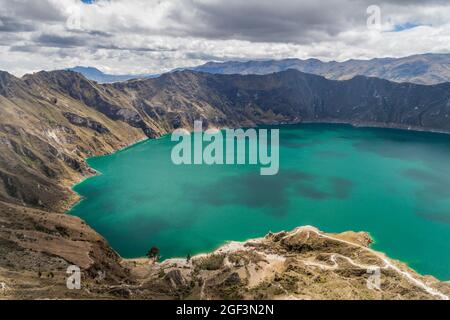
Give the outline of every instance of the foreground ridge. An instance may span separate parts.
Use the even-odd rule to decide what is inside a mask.
[[[180,294],[179,298],[200,299],[387,299],[439,299],[448,300],[449,286],[431,277],[422,277],[402,263],[387,258],[384,254],[368,248],[371,240],[367,233],[346,232],[338,234],[326,234],[311,226],[303,226],[290,232],[270,233],[263,238],[254,239],[243,242],[229,242],[212,253],[194,256],[188,261],[184,259],[170,259],[158,264],[149,265],[146,259],[125,260],[123,265],[130,266],[131,273],[142,280],[141,288],[154,281],[166,284],[172,292]],[[380,269],[380,288],[367,286],[371,275],[370,270]]]
[[[301,232],[306,229],[308,233],[309,232],[313,232],[319,235],[319,236],[338,241],[366,250],[379,257],[385,264],[382,268],[385,269],[392,269],[402,275],[408,280],[412,283],[423,289],[428,293],[432,295],[436,296],[444,300],[449,300],[449,297],[423,282],[423,281],[416,279],[412,274],[407,271],[403,271],[388,259],[382,254],[371,249],[367,247],[362,246],[355,243],[334,237],[321,233],[314,227],[307,226],[305,227],[297,228],[294,232]],[[353,265],[357,267],[369,269],[379,267],[376,265],[366,266],[356,263],[347,257],[341,257],[343,258]],[[332,255],[332,259],[337,266],[335,259],[335,255]]]
[[[110,249],[107,242],[78,218],[62,214],[44,214],[37,210],[8,205],[6,211],[0,210],[3,226],[0,230],[0,240],[8,233],[10,240],[1,246],[7,251],[2,253],[3,264],[0,268],[0,299],[32,299],[41,298],[64,299],[91,299],[95,298],[114,299],[442,299],[449,300],[450,285],[429,276],[421,276],[406,265],[368,247],[372,240],[366,232],[345,232],[337,234],[328,234],[310,226],[299,227],[289,232],[269,233],[265,237],[239,242],[231,241],[209,254],[200,254],[189,258],[175,258],[156,263],[148,258],[134,259],[122,259]],[[66,285],[67,277],[67,267],[74,264],[81,267],[82,283],[80,290],[69,290]],[[379,287],[368,285],[377,268],[379,272]],[[23,214],[24,224],[17,226],[12,223],[14,214]],[[19,259],[23,269],[6,267]]]

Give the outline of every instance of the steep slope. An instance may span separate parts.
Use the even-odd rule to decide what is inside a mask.
[[[4,283],[5,287],[0,289],[0,299],[11,295],[15,298],[60,298],[101,297],[106,294],[99,293],[91,286],[95,286],[99,271],[106,272],[104,282],[109,285],[130,283],[130,273],[120,265],[121,259],[103,238],[78,218],[70,215],[39,210],[28,207],[10,204],[0,201],[0,283]],[[66,288],[67,268],[72,265],[79,266],[83,271],[83,289],[91,288],[95,291],[88,295],[84,292],[71,291]]]
[[[335,81],[293,70],[266,75],[217,75],[187,71],[166,74],[156,79],[148,79],[101,85],[86,79],[78,73],[67,71],[41,72],[18,79],[4,72],[0,76],[0,150],[0,200],[11,200],[53,210],[62,198],[68,200],[70,194],[64,186],[68,186],[91,173],[83,161],[86,157],[110,152],[146,137],[152,138],[181,127],[191,129],[195,119],[203,119],[205,127],[236,127],[269,124],[308,122],[340,122],[353,124],[450,132],[450,83],[428,86],[405,83],[398,84],[384,80],[359,76],[347,81]]]
[[[157,107],[163,108],[189,122],[182,122],[183,126],[192,126],[192,119],[204,117],[213,125],[254,125],[259,124],[310,121],[334,121],[350,123],[357,125],[370,125],[442,131],[450,132],[449,110],[450,106],[450,83],[428,86],[405,83],[400,84],[374,78],[359,76],[347,81],[332,81],[320,76],[302,73],[294,70],[288,70],[283,72],[266,75],[216,75],[186,71],[164,75],[156,79],[114,84],[115,88],[137,98],[133,104],[161,124]],[[177,127],[178,121],[168,123],[169,127]]]
[[[0,200],[14,200],[18,203],[24,203],[48,209],[53,209],[58,206],[62,199],[71,196],[63,186],[67,186],[78,180],[83,176],[91,173],[84,163],[85,157],[111,152],[145,137],[145,126],[131,117],[138,113],[121,107],[119,113],[107,100],[102,98],[103,90],[76,73],[60,72],[56,73],[40,73],[20,79],[9,76],[9,81],[2,81],[0,100],[0,182]],[[101,103],[96,107],[106,112],[102,113],[86,104],[93,104],[96,98]],[[110,118],[104,113],[116,111]]]
[[[362,75],[372,77],[376,77],[398,82],[410,82],[420,84],[436,84],[450,81],[450,54],[422,54],[399,58],[386,58],[366,60],[357,60],[353,59],[342,62],[330,61],[332,62],[323,62],[317,59],[309,59],[305,60],[295,59],[271,60],[263,61],[248,61],[244,62],[234,61],[220,63],[212,62],[196,67],[190,68],[190,70],[220,74],[266,74],[283,71],[290,69],[295,69],[300,71],[324,76],[329,79],[340,80],[348,80],[358,75]]]

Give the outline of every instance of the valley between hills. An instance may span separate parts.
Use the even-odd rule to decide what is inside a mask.
[[[78,218],[63,213],[79,199],[70,189],[73,184],[95,173],[84,161],[88,157],[111,153],[146,138],[155,138],[178,128],[192,129],[193,120],[203,120],[204,125],[213,128],[234,127],[311,122],[338,122],[361,126],[371,126],[430,131],[450,132],[450,83],[431,85],[396,83],[381,79],[358,76],[342,82],[293,70],[266,75],[222,75],[188,71],[175,72],[152,79],[131,80],[112,84],[99,84],[71,71],[40,72],[19,78],[5,72],[0,72],[0,279],[5,285],[0,292],[0,298],[32,299],[36,298],[199,299],[448,299],[450,285],[429,276],[421,276],[400,262],[392,260],[368,248],[371,238],[364,233],[325,234],[312,227],[302,227],[290,232],[277,233],[242,243],[231,243],[208,255],[195,256],[188,262],[184,259],[171,259],[155,265],[147,259],[123,260],[108,244],[105,239]],[[67,290],[65,282],[67,265],[79,265],[83,272],[83,289],[73,291]],[[383,278],[380,289],[368,289],[366,283],[368,278],[367,267],[380,267]],[[106,271],[106,279],[97,278],[99,271]]]

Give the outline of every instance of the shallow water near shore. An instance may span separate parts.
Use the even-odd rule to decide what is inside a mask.
[[[262,236],[271,231],[289,230],[302,225],[313,225],[326,232],[368,231],[375,240],[372,248],[385,252],[389,257],[401,260],[422,274],[430,274],[442,280],[450,280],[450,135],[388,129],[356,128],[344,125],[318,124],[280,126],[280,170],[276,176],[261,176],[259,165],[174,165],[171,160],[171,150],[176,143],[170,141],[170,136],[146,141],[111,155],[89,159],[88,164],[103,174],[87,179],[73,188],[84,199],[71,209],[70,213],[79,216],[108,240],[112,247],[124,257],[142,257],[153,244],[160,249],[162,258],[179,257],[213,250],[228,240],[243,240]]]

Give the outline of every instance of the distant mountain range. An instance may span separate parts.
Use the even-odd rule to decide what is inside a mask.
[[[408,82],[420,84],[436,84],[450,81],[450,54],[424,54],[400,58],[386,58],[366,60],[348,60],[344,62],[323,62],[317,59],[309,59],[305,60],[295,59],[237,62],[226,62],[222,63],[210,62],[197,67],[191,68],[191,70],[222,74],[265,74],[283,71],[289,69],[293,69],[308,73],[321,75],[329,79],[338,80],[348,80],[358,75],[362,75],[370,77],[375,77],[397,82]]]
[[[436,84],[450,81],[450,54],[422,54],[399,58],[383,58],[367,60],[349,60],[342,62],[323,62],[317,59],[309,59],[305,60],[295,59],[252,61],[209,62],[200,66],[176,69],[172,71],[189,70],[218,74],[266,74],[293,69],[308,73],[320,75],[332,80],[347,80],[359,75],[381,78],[397,82],[408,82],[420,84]],[[125,75],[116,75],[104,74],[99,69],[84,67],[76,67],[69,70],[79,72],[89,79],[102,83],[108,83],[124,81],[136,78],[153,78],[159,76],[151,74]]]
[[[83,75],[87,78],[91,80],[95,81],[101,84],[106,83],[110,83],[126,81],[131,79],[144,78],[153,78],[159,76],[158,74],[138,74],[120,75],[116,75],[104,73],[98,69],[93,67],[77,66],[66,70],[77,72]]]

